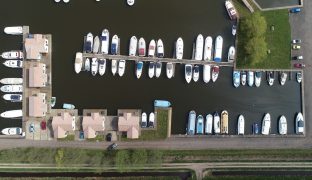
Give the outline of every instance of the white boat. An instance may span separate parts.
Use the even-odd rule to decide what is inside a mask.
[[[166,74],[169,80],[170,79],[173,77],[174,72],[174,68],[173,63],[167,63],[166,66]]]
[[[139,40],[138,49],[138,53],[140,57],[142,57],[146,56],[146,43],[144,39],[144,38],[141,37]]]
[[[210,61],[212,58],[212,46],[213,40],[211,36],[207,36],[209,37],[206,37],[205,41],[204,50],[204,60],[206,60]]]
[[[298,83],[301,83],[302,79],[302,73],[301,72],[297,72],[296,75],[296,79]]]
[[[155,74],[155,62],[150,61],[152,62],[149,63],[149,67],[148,72],[149,78],[153,78]]]
[[[213,120],[213,116],[210,114],[209,113],[206,117],[205,129],[205,133],[208,134],[212,134]]]
[[[3,85],[5,86],[1,86],[0,90],[3,92],[22,92],[23,90],[23,86],[21,85]]]
[[[21,26],[13,26],[11,27],[5,27],[4,29],[4,33],[11,35],[22,35],[23,31],[23,27]]]
[[[279,134],[284,135],[288,134],[287,133],[287,122],[286,117],[282,115],[279,119]]]
[[[150,127],[154,127],[155,116],[153,112],[152,111],[149,115],[149,119],[148,126]]]
[[[138,80],[140,77],[141,77],[143,69],[143,61],[138,61],[136,64],[136,76]]]
[[[75,109],[75,106],[72,104],[67,103],[63,103],[63,109]]]
[[[11,127],[9,128],[5,128],[1,130],[2,134],[7,135],[21,135],[22,133],[22,128],[16,127]]]
[[[269,86],[272,86],[274,83],[274,72],[272,71],[268,72],[267,73],[267,78]]]
[[[266,113],[263,119],[262,124],[262,134],[265,135],[269,135],[271,127],[271,117],[269,113]]]
[[[229,16],[231,20],[236,20],[238,16],[238,14],[232,2],[228,0],[226,1],[225,2],[225,6]]]
[[[242,71],[241,74],[241,83],[244,87],[246,84],[247,79],[247,75],[246,71]]]
[[[203,59],[203,55],[204,41],[202,34],[199,34],[196,39],[196,44],[195,53],[195,57],[194,55],[195,60],[201,60]]]
[[[237,27],[238,26],[234,25],[232,27],[232,35],[235,36],[237,32]]]
[[[24,55],[23,57],[23,53],[22,51],[15,50],[11,51],[3,52],[1,55],[2,58],[7,59],[23,59]]]
[[[3,97],[3,99],[8,101],[15,102],[21,102],[22,100],[22,95],[20,94],[4,94]]]
[[[99,75],[102,76],[105,74],[106,68],[106,59],[99,59],[98,62],[99,67],[98,72],[99,70]]]
[[[205,83],[208,83],[210,81],[211,77],[211,66],[207,64],[206,63],[203,67],[203,79]]]
[[[235,60],[235,50],[234,46],[232,46],[229,48],[228,57],[228,62],[234,62]]]
[[[245,124],[245,120],[243,115],[239,115],[238,119],[238,123],[237,128],[238,135],[244,135]]]
[[[215,111],[214,118],[214,133],[216,134],[220,134],[220,117],[218,113],[216,112]]]
[[[219,73],[219,66],[213,66],[212,69],[212,81],[214,82],[218,79]]]
[[[156,62],[155,73],[156,78],[159,78],[161,74],[162,66],[162,62],[158,62],[160,61]]]
[[[91,68],[90,61],[89,57],[88,59],[87,57],[84,64],[84,68],[86,72],[87,70],[89,72]]]
[[[214,57],[214,61],[217,62],[221,62],[222,60],[222,52],[223,44],[223,40],[222,36],[218,35],[220,36],[217,36],[215,43]]]
[[[194,135],[195,133],[196,121],[195,123],[196,119],[196,112],[193,110],[189,112],[188,121],[187,130],[187,134],[190,135]]]
[[[299,112],[296,117],[295,125],[296,129],[296,134],[304,134],[304,120],[303,116],[301,112]]]
[[[124,74],[125,72],[126,61],[124,60],[119,60],[118,67],[118,73],[121,78]]]
[[[100,47],[100,39],[97,35],[94,39],[93,49],[93,53],[99,53]]]
[[[237,87],[235,88],[239,87],[240,83],[240,71],[233,71],[233,83],[234,87]]]
[[[5,84],[22,84],[23,82],[23,78],[4,78],[0,80],[0,83]]]
[[[160,39],[158,39],[157,42],[157,50],[156,48],[157,52],[156,55],[157,53],[157,57],[162,58],[164,57],[164,48],[163,41]]]
[[[87,35],[85,46],[85,50],[87,53],[91,53],[93,49],[93,42],[94,38],[93,40],[93,35],[90,31]]]
[[[191,80],[193,75],[191,74],[193,73],[192,69],[192,65],[190,64],[186,64],[185,67],[185,78],[187,83],[190,83]]]
[[[113,75],[115,75],[117,72],[118,65],[118,61],[116,60],[111,60],[111,70]]]
[[[98,59],[96,58],[92,58],[91,67],[91,73],[94,77],[98,72]]]
[[[196,82],[199,80],[199,66],[197,65],[195,65],[193,69],[193,81]]]
[[[102,32],[100,39],[101,39],[101,53],[106,54],[110,53],[109,52],[109,31],[106,29],[105,28]]]
[[[81,72],[83,61],[82,53],[78,52],[76,54],[74,67],[75,71],[77,74]]]
[[[111,54],[113,55],[117,55],[118,53],[119,48],[118,50],[119,47],[119,39],[117,35],[114,35],[112,38],[111,50]]]
[[[7,60],[3,63],[6,67],[15,68],[22,68],[23,66],[23,61],[21,60]]]
[[[137,46],[138,42],[136,36],[132,36],[130,40],[129,51],[129,56],[136,56]]]
[[[147,115],[144,111],[142,114],[141,126],[142,128],[146,128],[147,126]]]
[[[3,118],[18,118],[22,117],[23,113],[21,109],[19,110],[12,110],[6,111],[2,113],[1,114],[0,116]]]
[[[287,80],[287,73],[283,72],[281,73],[280,74],[280,83],[282,86],[285,85],[285,84]]]
[[[262,72],[258,71],[256,71],[255,74],[255,85],[256,87],[260,87],[261,83],[262,76]]]
[[[247,78],[248,86],[252,87],[254,83],[254,72],[252,71],[248,71],[247,76]]]
[[[135,2],[135,0],[127,0],[127,4],[130,6],[133,6]]]
[[[156,43],[154,39],[152,39],[149,44],[148,55],[150,57],[154,57],[155,55],[155,49]]]
[[[175,52],[176,54],[176,59],[183,59],[183,55],[184,47],[183,39],[180,37],[177,39]]]

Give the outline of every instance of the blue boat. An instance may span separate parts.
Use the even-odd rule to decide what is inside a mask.
[[[112,55],[116,55],[117,53],[117,45],[116,44],[112,44],[111,47],[111,53]]]
[[[168,101],[164,100],[155,100],[154,102],[154,106],[157,107],[164,107],[164,108],[172,106],[170,105],[172,104]]]
[[[196,127],[197,125],[196,130],[196,134],[203,134],[203,129],[204,131],[203,124],[203,120],[204,120],[202,115],[199,115],[197,118],[197,123]]]
[[[187,134],[190,135],[194,135],[195,133],[195,124],[196,116],[196,112],[192,110],[192,111],[189,112],[188,124],[187,129]]]
[[[233,83],[234,87],[237,87],[235,88],[239,87],[240,83],[240,71],[233,71]]]
[[[63,109],[75,109],[75,106],[72,104],[64,103],[63,105]]]

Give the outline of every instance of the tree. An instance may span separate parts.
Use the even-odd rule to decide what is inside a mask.
[[[120,172],[121,172],[125,171],[126,167],[130,164],[130,159],[129,152],[126,150],[118,150],[117,154],[116,155],[116,162],[115,160],[116,166]]]
[[[131,163],[136,166],[142,166],[147,163],[147,154],[146,150],[142,149],[136,149],[138,150],[133,150],[131,157]]]
[[[258,11],[250,16],[247,17],[241,21],[241,26],[242,32],[246,34],[247,38],[260,37],[265,35],[267,29],[267,25],[266,20]]]
[[[267,55],[267,44],[264,37],[256,37],[252,38],[248,41],[247,42],[245,46],[245,50],[247,55],[247,59],[250,65],[255,65],[259,63],[263,60],[266,59]]]

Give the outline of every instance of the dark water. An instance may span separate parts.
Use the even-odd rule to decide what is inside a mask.
[[[257,3],[263,8],[271,8],[287,6],[293,6],[300,5],[300,0],[256,0]]]
[[[293,170],[279,169],[263,170],[260,169],[255,171],[254,170],[236,171],[237,170],[227,171],[212,171],[212,175],[214,176],[218,176],[220,177],[225,176],[229,177],[233,176],[251,176],[262,177],[266,176],[268,177],[273,176],[271,177],[282,176],[312,176],[312,172],[309,170]]]
[[[140,108],[149,113],[153,110],[153,99],[167,99],[173,103],[173,115],[172,134],[184,134],[186,125],[188,112],[193,109],[198,113],[206,114],[227,109],[230,115],[230,133],[235,133],[236,121],[238,114],[243,113],[246,118],[246,133],[250,133],[250,127],[253,122],[260,123],[264,113],[269,111],[272,115],[272,131],[276,134],[277,124],[276,118],[284,113],[289,123],[289,133],[294,133],[293,122],[295,112],[301,111],[300,100],[300,86],[293,80],[282,87],[278,85],[270,87],[266,84],[258,88],[241,87],[236,89],[232,86],[232,68],[222,68],[220,77],[216,83],[204,84],[201,78],[198,83],[185,84],[184,76],[184,69],[181,65],[177,65],[175,79],[169,80],[165,77],[164,68],[162,75],[159,79],[148,79],[146,68],[140,80],[135,79],[134,63],[127,63],[125,76],[121,77],[113,77],[110,72],[110,63],[104,76],[93,77],[84,71],[78,75],[74,72],[73,65],[75,52],[82,50],[83,37],[87,32],[100,33],[103,28],[109,28],[111,36],[116,33],[121,37],[121,53],[126,55],[128,47],[127,45],[131,35],[142,36],[148,41],[153,38],[163,38],[166,56],[171,56],[174,42],[180,35],[183,39],[185,46],[185,58],[191,58],[192,43],[199,33],[215,37],[220,34],[224,39],[224,58],[228,48],[234,41],[231,32],[231,24],[225,10],[223,0],[198,0],[194,1],[182,0],[137,0],[135,6],[131,8],[126,5],[125,1],[107,0],[99,2],[82,0],[74,0],[67,4],[56,4],[52,1],[32,0],[3,0],[0,9],[0,20],[2,27],[21,24],[29,25],[31,33],[51,33],[53,37],[53,96],[57,97],[57,109],[65,102],[71,103],[81,110],[85,108],[107,108],[109,114],[116,114],[118,108]],[[2,34],[0,34],[0,51],[16,48],[20,39]],[[16,74],[16,71],[0,66],[1,78]],[[12,103],[2,104],[1,109],[11,109]],[[0,128],[6,127],[8,122],[12,120],[1,120]],[[17,15],[13,16],[11,11],[8,7],[14,7]]]

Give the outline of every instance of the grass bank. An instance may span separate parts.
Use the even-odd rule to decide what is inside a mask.
[[[206,176],[206,177],[202,179],[207,180],[248,180],[252,179],[253,180],[302,180],[311,179],[311,177],[289,176]]]

